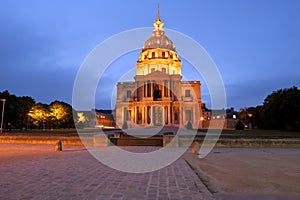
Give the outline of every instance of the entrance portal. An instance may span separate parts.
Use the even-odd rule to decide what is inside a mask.
[[[162,124],[162,111],[161,107],[157,106],[154,106],[153,109],[153,122],[154,126],[161,126]]]

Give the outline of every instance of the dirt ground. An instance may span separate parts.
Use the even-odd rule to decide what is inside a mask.
[[[218,149],[214,149],[213,152],[203,159],[196,158],[198,161],[194,160],[193,165],[197,168],[204,179],[208,181],[208,186],[215,190],[215,196],[218,199],[300,199],[300,149],[291,149],[287,148],[283,149],[279,148],[220,148]]]

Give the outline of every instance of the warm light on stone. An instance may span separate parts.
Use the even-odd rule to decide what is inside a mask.
[[[198,128],[202,122],[199,120],[202,115],[202,105],[200,89],[200,81],[182,81],[181,69],[182,63],[177,53],[174,43],[166,36],[163,28],[164,24],[160,18],[160,12],[158,9],[158,15],[154,25],[152,36],[147,39],[144,44],[138,60],[136,63],[136,75],[133,82],[119,82],[117,86],[116,117],[117,126],[121,127],[125,124],[130,128],[142,126],[168,126],[185,127],[190,122],[193,128]]]

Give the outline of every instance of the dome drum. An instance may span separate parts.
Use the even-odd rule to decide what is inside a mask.
[[[180,60],[177,53],[173,51],[165,49],[150,49],[141,53],[138,62],[140,62],[144,60],[151,59],[170,59],[174,61],[180,61]]]

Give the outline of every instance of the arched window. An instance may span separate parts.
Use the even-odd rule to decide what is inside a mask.
[[[165,52],[162,52],[162,57],[165,58],[166,56],[165,57]]]
[[[152,58],[155,58],[155,52],[152,52]]]

